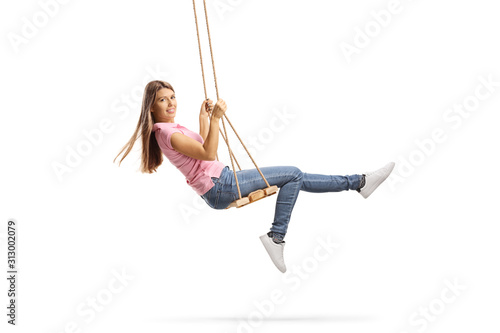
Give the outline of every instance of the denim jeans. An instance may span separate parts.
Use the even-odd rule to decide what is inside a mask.
[[[271,231],[282,235],[286,234],[292,211],[300,191],[313,192],[313,193],[336,192],[348,190],[355,190],[359,187],[362,176],[357,174],[348,176],[326,175],[306,173],[302,172],[299,168],[292,166],[273,166],[269,167],[260,167],[261,171],[270,185],[275,185],[279,188],[276,201],[274,220],[272,224]],[[212,177],[214,185],[211,189],[201,196],[210,207],[216,209],[224,209],[232,202],[239,198],[234,173],[227,165],[222,171],[219,177]],[[267,187],[262,177],[256,168],[236,171],[242,198],[249,195],[248,194],[258,189],[262,189]]]

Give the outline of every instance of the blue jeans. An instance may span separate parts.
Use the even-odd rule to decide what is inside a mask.
[[[362,176],[357,174],[346,176],[326,175],[306,173],[302,172],[299,168],[292,166],[273,166],[259,168],[270,185],[276,185],[279,189],[277,196],[274,219],[270,231],[280,234],[284,237],[287,231],[288,226],[293,208],[297,199],[300,190],[313,193],[336,192],[358,189]],[[201,196],[210,207],[216,209],[224,209],[232,202],[239,198],[233,171],[227,165],[222,171],[219,177],[212,177],[214,185],[211,189]],[[248,194],[256,190],[266,188],[266,184],[257,169],[249,169],[236,171],[242,198],[249,195]]]

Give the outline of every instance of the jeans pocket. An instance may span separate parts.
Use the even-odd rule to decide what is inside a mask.
[[[211,177],[212,182],[216,185],[219,184],[221,184],[226,174],[226,173],[229,169],[229,167],[227,165],[221,172],[219,176],[220,177]]]
[[[219,189],[219,186],[216,182],[213,187],[204,194],[200,196],[204,199],[204,200],[211,208],[215,208],[216,201],[218,189]]]

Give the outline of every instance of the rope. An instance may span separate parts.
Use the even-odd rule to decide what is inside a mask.
[[[217,100],[219,100],[219,96],[217,83],[214,63],[214,59],[212,49],[210,33],[209,28],[206,4],[205,0],[203,1],[204,5],[204,9],[207,27],[207,31],[208,35],[210,51],[212,63],[214,78],[216,92]],[[221,117],[225,135],[225,139],[228,149],[230,157],[232,167],[234,175],[236,182],[238,193],[240,199],[242,198],[238,180],[236,175],[236,171],[234,167],[233,157],[232,151],[229,144],[228,137],[224,121],[224,118],[222,118]]]
[[[204,87],[205,100],[208,100],[206,88],[205,83],[205,78],[204,74],[202,57],[200,41],[198,28],[196,12],[195,8],[194,7],[194,12],[196,25],[196,29],[198,38],[198,42],[200,57],[200,61],[202,72]],[[219,161],[217,151],[216,153],[216,159]],[[193,1],[193,6],[195,6],[194,0]]]
[[[204,88],[205,100],[208,100],[206,87],[205,80],[203,64],[202,57],[201,46],[200,41],[198,24],[196,11],[195,2],[194,0],[193,1],[193,6],[195,19],[197,36],[198,43],[199,49],[200,61],[202,73],[203,83]],[[228,146],[228,148],[230,151],[230,155],[233,154],[233,156],[238,166],[239,170],[241,170],[241,168],[239,164],[236,159],[236,158]],[[219,131],[227,145],[227,141],[224,135],[220,129],[219,130]],[[216,157],[219,161],[217,152],[216,153]],[[218,97],[218,92],[217,95]]]
[[[241,171],[241,169],[229,145],[227,133],[224,120],[225,117],[231,127],[253,163],[268,187],[270,186],[265,177],[258,166],[248,150],[230,121],[226,114],[224,112],[223,118],[221,118],[224,130],[225,136],[221,133],[225,142],[228,147],[229,153],[238,191],[239,197],[241,200],[241,193],[238,180],[234,166],[233,159],[235,160]],[[218,86],[217,84],[213,53],[212,49],[208,18],[206,6],[206,2],[207,1],[203,0],[207,29],[210,50],[213,70],[214,78],[217,100],[219,100]],[[198,42],[199,49],[200,55],[200,62],[202,62],[202,58],[201,51],[200,41],[196,11],[195,0],[193,0],[193,4],[196,26]],[[202,75],[204,87],[205,94],[205,98],[207,98],[203,65],[202,66]]]

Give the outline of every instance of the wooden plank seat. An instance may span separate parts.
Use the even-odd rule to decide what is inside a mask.
[[[277,193],[278,189],[279,188],[275,185],[269,187],[251,192],[247,197],[243,197],[232,202],[226,209],[232,208],[233,207],[240,208],[251,203],[255,202],[268,196],[270,196]]]

